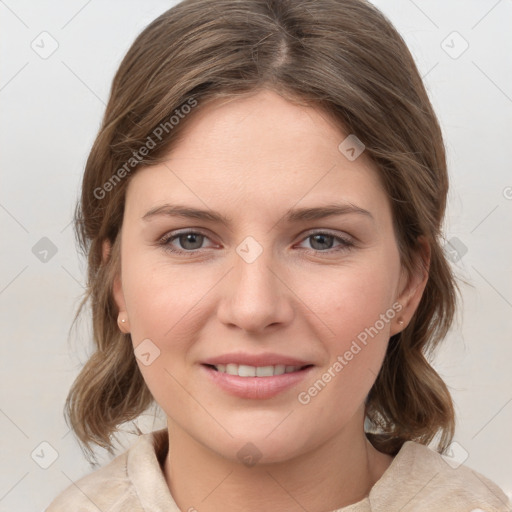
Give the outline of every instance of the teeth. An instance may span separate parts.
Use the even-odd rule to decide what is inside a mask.
[[[256,376],[259,377],[264,377],[273,376],[274,374],[274,367],[272,366],[265,366],[263,367],[256,367]]]
[[[238,375],[242,377],[255,377],[256,375],[256,367],[245,365],[239,365],[238,368]]]
[[[225,364],[214,365],[219,372],[242,377],[266,377],[284,374],[294,372],[300,369],[300,366],[287,366],[283,365],[267,366],[255,367],[255,366],[231,364],[223,365]]]

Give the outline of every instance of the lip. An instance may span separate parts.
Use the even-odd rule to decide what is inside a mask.
[[[274,353],[265,353],[252,355],[247,353],[238,352],[236,353],[225,354],[202,361],[202,363],[206,365],[233,364],[255,366],[274,366],[278,365],[293,366],[300,366],[300,367],[313,364],[312,362]]]
[[[220,372],[205,364],[200,364],[201,371],[205,372],[206,376],[213,383],[229,394],[242,398],[260,400],[272,398],[282,392],[295,386],[309,375],[314,366],[308,366],[308,367],[294,372],[278,375],[266,377],[242,377]],[[262,365],[253,365],[254,366],[264,366]],[[217,364],[226,364],[218,362]]]

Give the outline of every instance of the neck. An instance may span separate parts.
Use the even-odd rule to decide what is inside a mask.
[[[316,449],[289,460],[270,464],[257,464],[253,466],[246,466],[238,461],[228,459],[199,443],[168,419],[170,449],[166,459],[164,471],[166,480],[172,495],[180,510],[188,511],[215,512],[221,510],[225,512],[267,510],[279,510],[284,512],[329,511],[356,503],[367,496],[371,488],[382,475],[392,461],[392,457],[378,452],[366,438],[361,422],[356,422],[355,428],[349,425]]]

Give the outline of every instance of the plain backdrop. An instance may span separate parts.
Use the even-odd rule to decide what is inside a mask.
[[[1,0],[0,126],[1,162],[0,217],[2,238],[0,284],[1,346],[0,442],[1,446],[0,511],[41,511],[71,482],[92,471],[64,420],[63,407],[67,392],[91,349],[87,318],[67,337],[83,288],[86,266],[76,250],[71,220],[85,161],[100,124],[113,75],[136,35],[152,20],[175,3],[161,0],[51,1]],[[511,0],[436,1],[417,0],[375,0],[376,5],[384,11],[404,37],[417,62],[442,126],[448,152],[451,187],[445,232],[447,253],[458,275],[470,284],[462,286],[464,301],[457,323],[436,356],[435,367],[450,386],[456,406],[458,421],[452,457],[485,474],[512,496],[512,373],[509,366],[512,355],[512,145],[510,141],[512,124],[512,4]],[[164,426],[163,418],[146,415],[137,423],[144,433]],[[125,434],[119,453],[135,441],[135,435]],[[111,460],[106,452],[98,450],[99,461]]]

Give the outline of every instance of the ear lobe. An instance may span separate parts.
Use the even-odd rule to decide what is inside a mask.
[[[131,329],[129,320],[126,308],[121,279],[119,272],[115,276],[113,283],[112,288],[113,297],[118,309],[118,314],[117,323],[120,330],[125,334],[129,334]]]
[[[116,262],[115,261],[110,264],[118,266],[115,270],[115,275],[112,282],[112,296],[117,307],[118,313],[117,324],[122,333],[129,334],[130,332],[130,325],[127,313],[122,284],[120,267],[121,269],[120,261]],[[112,256],[112,245],[109,239],[105,239],[102,243],[102,263],[107,264],[110,260]],[[117,258],[121,258],[119,254]],[[116,250],[119,251],[119,246]]]
[[[400,318],[403,322],[394,334],[400,331],[407,325],[414,314],[420,302],[429,277],[429,272],[431,253],[430,243],[422,236],[418,238],[419,247],[416,253],[413,270],[407,275],[404,269],[404,274],[407,278],[405,285],[396,300],[404,307],[401,311]]]
[[[120,271],[118,270],[114,278],[112,286],[112,291],[113,297],[117,307],[120,314],[126,312],[126,308],[124,296],[122,286]],[[111,257],[112,245],[110,241],[107,239],[102,242],[102,258],[103,264],[107,263]]]
[[[120,275],[117,273],[114,279],[112,288],[113,296],[115,302],[118,308],[119,313],[126,312],[126,307],[125,302]]]

